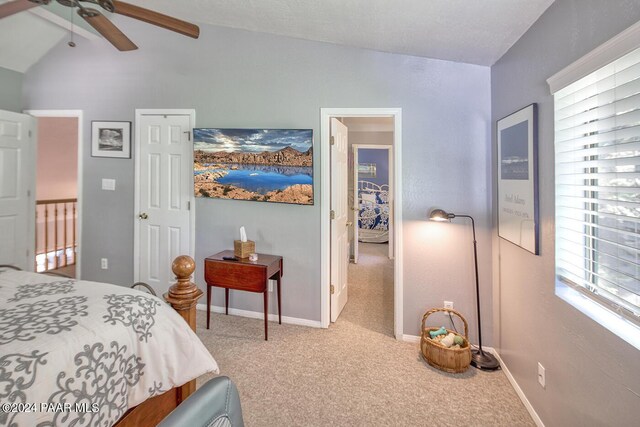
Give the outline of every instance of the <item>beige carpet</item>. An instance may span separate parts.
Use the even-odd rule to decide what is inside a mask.
[[[211,330],[205,330],[205,312],[198,312],[198,334],[219,363],[221,373],[230,377],[239,388],[246,426],[531,426],[535,425],[502,372],[484,372],[471,368],[463,374],[448,374],[430,367],[420,357],[418,345],[397,341],[392,337],[393,323],[392,300],[392,266],[383,254],[387,245],[371,245],[362,246],[363,253],[358,265],[350,267],[350,287],[349,301],[338,321],[327,330],[269,323],[269,342],[264,341],[262,320],[212,314]],[[199,385],[208,378],[199,378]]]

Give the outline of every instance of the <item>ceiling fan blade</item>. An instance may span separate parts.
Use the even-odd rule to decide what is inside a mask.
[[[132,18],[136,19],[197,39],[199,36],[200,31],[198,26],[154,11],[120,1],[113,0],[114,12]]]
[[[37,6],[40,4],[32,2],[28,0],[14,0],[0,5],[0,19],[20,12]]]
[[[78,14],[113,45],[120,51],[129,51],[137,49],[137,46],[109,20],[103,15],[94,9],[87,9],[86,8],[78,10]]]

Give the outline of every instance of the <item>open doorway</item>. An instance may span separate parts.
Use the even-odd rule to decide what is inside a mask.
[[[368,142],[376,141],[371,135],[377,135],[379,139],[385,142],[393,143],[393,130],[387,131],[376,131],[359,138],[359,132],[349,130],[352,160],[349,164],[351,168],[349,179],[349,199],[350,211],[353,223],[351,241],[351,261],[355,264],[359,262],[360,248],[361,244],[375,244],[384,245],[388,258],[393,259],[393,200],[395,200],[393,192],[393,154],[392,145],[382,144],[378,145],[353,143],[351,141],[362,139]],[[393,121],[389,121],[389,127],[393,128]],[[349,121],[350,127],[352,121],[359,118],[355,118]],[[386,120],[386,117],[378,120]]]
[[[399,173],[401,157],[401,109],[322,109],[321,157],[323,182],[322,207],[322,322],[324,327],[338,320],[341,314],[346,321],[353,321],[361,326],[402,339],[402,322],[401,219],[401,178]]]
[[[79,197],[81,193],[82,135],[82,114],[78,111],[38,110],[26,112],[37,118],[36,171],[35,200],[35,261],[34,270],[38,272],[51,272],[68,277],[80,278],[79,258],[80,225],[81,219]]]

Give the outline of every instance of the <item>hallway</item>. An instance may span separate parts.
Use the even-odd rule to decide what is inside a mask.
[[[343,311],[338,319],[338,322],[348,321],[361,327],[393,337],[394,325],[394,306],[393,302],[394,288],[393,260],[388,259],[388,244],[364,243],[359,243],[359,255],[358,264],[350,263],[348,268],[349,294],[349,299]]]

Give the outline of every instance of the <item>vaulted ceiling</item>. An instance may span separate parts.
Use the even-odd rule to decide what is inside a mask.
[[[126,0],[131,3],[196,23],[229,27],[388,52],[484,65],[491,65],[503,55],[554,1],[551,0],[315,0]],[[24,72],[52,47],[68,36],[68,21],[72,15],[69,9],[53,3],[0,20],[0,67]],[[75,28],[85,37],[98,37],[94,31],[87,27],[76,15]],[[52,24],[50,19],[42,19],[43,10],[58,23]]]

